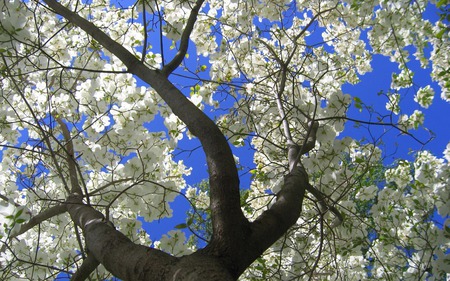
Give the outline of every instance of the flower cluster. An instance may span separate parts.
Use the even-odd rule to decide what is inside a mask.
[[[441,158],[433,151],[415,151],[414,157],[388,163],[382,140],[387,127],[408,135],[423,126],[436,94],[446,101],[450,100],[449,37],[445,19],[424,19],[423,12],[435,6],[427,1],[273,0],[246,1],[210,0],[201,7],[189,39],[191,44],[181,65],[171,77],[193,104],[211,116],[235,149],[251,151],[253,165],[248,172],[251,182],[242,194],[241,206],[245,215],[252,220],[269,208],[283,185],[283,176],[289,172],[287,144],[292,141],[304,148],[314,136],[316,141],[299,160],[309,175],[310,184],[324,194],[325,200],[306,194],[302,214],[295,225],[242,275],[241,280],[367,280],[372,278],[391,280],[441,280],[448,269],[448,223],[435,222],[435,217],[449,217],[450,143]],[[178,153],[192,137],[184,124],[151,88],[143,85],[116,56],[77,26],[51,11],[40,1],[0,1],[0,157],[0,267],[8,266],[2,278],[37,280],[53,278],[56,270],[73,271],[80,267],[85,244],[67,213],[55,215],[23,233],[19,231],[30,219],[65,202],[74,185],[80,185],[86,203],[103,213],[123,233],[136,242],[151,245],[150,237],[143,228],[142,220],[149,222],[172,216],[171,204],[182,191],[201,214],[186,224],[208,233],[208,226],[201,226],[208,213],[210,200],[207,186],[187,187],[186,178],[191,172]],[[138,1],[128,9],[106,0],[76,1],[58,1],[91,22],[152,69],[159,69],[178,54],[179,43],[196,0]],[[364,121],[349,115],[353,106],[363,111],[361,99],[346,92],[347,86],[358,84],[374,66],[375,57],[386,57],[396,69],[389,72],[387,116],[366,106],[369,116]],[[192,253],[198,245],[181,230],[175,230],[152,242],[155,248],[180,256]],[[321,205],[322,201],[340,211],[345,219],[337,228],[329,229],[337,215]],[[413,65],[431,69],[431,81],[421,82]],[[103,280],[111,278],[107,270],[100,266],[96,275]],[[348,136],[349,119],[355,124],[357,137]],[[378,136],[374,124],[384,126]]]

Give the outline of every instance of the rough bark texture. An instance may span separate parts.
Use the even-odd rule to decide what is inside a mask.
[[[184,281],[211,280],[212,281],[231,281],[235,279],[224,265],[220,258],[202,254],[200,251],[191,255],[181,258],[179,262],[173,265],[168,275],[167,281],[171,280]]]
[[[240,208],[239,179],[232,152],[224,136],[214,122],[195,106],[169,81],[167,77],[174,68],[174,63],[167,69],[161,71],[150,69],[118,43],[114,41],[90,22],[53,0],[44,0],[48,7],[68,21],[82,29],[106,49],[119,58],[127,67],[129,72],[137,76],[152,87],[164,100],[172,110],[187,126],[191,132],[200,139],[208,164],[213,232],[212,241],[204,248],[191,255],[180,258],[176,258],[157,250],[133,243],[104,219],[103,214],[83,203],[81,194],[74,194],[67,201],[67,209],[72,219],[83,231],[88,252],[98,262],[102,264],[113,274],[123,280],[217,280],[224,281],[237,279],[240,274],[272,244],[284,234],[296,221],[300,214],[305,189],[308,185],[307,175],[301,168],[293,167],[291,173],[286,176],[284,184],[275,204],[252,223],[245,218]],[[202,1],[197,1],[196,6],[192,13],[198,13]],[[191,16],[187,25],[192,27],[197,17]],[[183,36],[185,40],[189,40],[188,36]]]

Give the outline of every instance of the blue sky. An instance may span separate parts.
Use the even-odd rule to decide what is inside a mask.
[[[425,86],[431,84],[435,89],[436,95],[433,103],[429,109],[421,109],[425,114],[425,127],[434,132],[436,138],[424,147],[409,136],[399,135],[397,131],[392,130],[383,139],[386,144],[387,152],[386,164],[392,163],[397,158],[412,158],[411,149],[416,151],[420,149],[427,149],[433,152],[437,157],[442,157],[442,153],[450,139],[450,130],[447,124],[450,120],[450,104],[442,100],[437,85],[430,80],[430,69],[421,69],[416,61],[411,61],[410,66],[416,71],[415,82],[418,86]],[[391,72],[398,72],[398,67],[390,62],[388,58],[375,55],[372,64],[373,71],[361,77],[361,82],[356,85],[344,85],[343,92],[358,96],[365,104],[373,106],[379,111],[387,114],[385,107],[387,99],[376,94],[382,91],[386,92],[390,88]],[[177,151],[175,159],[183,159],[187,165],[193,167],[192,175],[185,178],[188,184],[193,185],[208,177],[203,151],[198,148],[199,142],[195,140],[187,141],[186,137],[180,143],[180,147],[188,152]],[[180,196],[171,205],[174,210],[174,217],[144,224],[152,240],[157,240],[176,225],[185,222],[185,214],[189,207],[188,202]],[[252,150],[246,146],[241,148],[233,148],[234,153],[239,156],[242,166],[253,167]],[[400,93],[405,97],[402,108],[406,114],[411,114],[416,105],[413,100],[415,90],[405,90]],[[348,122],[342,135],[360,138],[367,136],[367,130],[355,128],[352,123]],[[187,62],[193,65],[198,63],[208,65],[208,58],[196,57],[195,48],[191,45]],[[349,112],[349,116],[363,120],[367,118],[367,114],[352,106]],[[246,189],[250,183],[250,176],[245,169],[241,176],[241,186]],[[177,85],[185,85],[193,82],[181,78],[173,74],[170,79]],[[418,138],[425,141],[429,136],[428,132],[418,129],[417,134]],[[435,20],[434,11],[428,11],[427,17]],[[153,43],[154,47],[153,51],[158,52],[159,43]],[[374,128],[374,132],[380,132],[386,128]],[[165,44],[168,48],[171,43],[166,40]],[[120,1],[124,7],[128,1]],[[216,116],[217,112],[210,112],[211,116]],[[189,86],[184,93],[189,94]],[[176,73],[183,73],[179,69]],[[171,55],[174,53],[165,51]],[[163,130],[163,127],[157,129]]]
[[[385,164],[391,164],[399,158],[413,159],[414,151],[425,149],[432,151],[437,157],[442,157],[442,153],[450,139],[450,129],[442,123],[450,120],[450,104],[442,100],[436,83],[432,82],[430,76],[431,69],[422,69],[417,61],[413,59],[407,64],[415,71],[414,82],[417,87],[400,91],[403,99],[401,103],[403,114],[410,114],[419,107],[413,100],[417,88],[431,84],[436,93],[433,104],[427,109],[421,109],[425,115],[425,127],[434,132],[434,139],[424,146],[409,136],[401,135],[395,130],[391,130],[383,136],[383,140],[385,144]],[[388,114],[385,105],[387,101],[386,97],[377,95],[381,91],[387,92],[390,88],[392,72],[399,72],[398,66],[390,62],[388,58],[376,54],[371,64],[373,71],[362,76],[359,85],[344,85],[342,91],[358,97],[367,105],[372,106],[377,111],[383,114]],[[180,146],[185,152],[177,153],[176,159],[183,159],[187,165],[193,167],[192,175],[185,178],[188,184],[193,185],[208,177],[203,151],[199,147],[198,141],[189,141],[185,139],[180,142]],[[176,225],[185,222],[185,214],[190,205],[180,196],[171,206],[175,209],[173,218],[157,221],[145,225],[153,241],[157,240],[163,234],[172,229]],[[347,122],[345,129],[340,137],[349,136],[359,139],[368,137],[368,130],[361,128],[355,128],[353,122]],[[249,147],[233,148],[234,153],[240,158],[241,164],[246,167],[253,167],[252,157],[253,153]],[[191,45],[189,51],[189,58],[184,62],[188,65],[193,66],[197,64],[209,65],[206,58],[195,56],[195,48]],[[349,117],[362,120],[367,120],[368,116],[366,111],[361,112],[353,106],[349,109]],[[414,134],[420,141],[427,141],[431,136],[428,131],[419,128]],[[171,78],[174,84],[182,86],[193,82],[176,76],[176,73],[183,73],[179,69]],[[247,188],[250,183],[250,176],[246,168],[241,174],[241,188]],[[372,126],[369,130],[376,135],[382,133],[389,128]],[[433,21],[437,19],[436,10],[428,9],[425,16]],[[217,112],[209,111],[210,116],[216,116]],[[397,121],[398,116],[394,116],[393,121]],[[165,42],[166,46],[170,46],[170,42]],[[157,46],[153,51],[157,51]],[[189,91],[185,91],[188,96]],[[169,52],[165,54],[174,54]]]

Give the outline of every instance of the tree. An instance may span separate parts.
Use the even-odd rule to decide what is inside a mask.
[[[446,242],[450,234],[448,225],[440,226],[431,218],[437,213],[445,218],[449,213],[450,145],[441,160],[425,150],[416,150],[414,159],[400,159],[393,163],[383,162],[382,140],[392,130],[425,145],[413,132],[424,127],[423,110],[431,105],[436,90],[446,102],[450,100],[448,20],[443,0],[434,5],[440,16],[434,23],[423,18],[424,10],[433,5],[424,1],[206,1],[202,0],[156,1],[141,0],[126,8],[123,1],[41,1],[1,1],[1,94],[0,136],[2,159],[0,170],[1,276],[3,280],[51,280],[65,272],[74,280],[105,280],[114,276],[124,280],[278,280],[442,279],[449,265]],[[377,89],[386,100],[386,114],[371,108],[364,98],[343,93],[342,85],[357,84],[370,69],[375,55],[387,56],[398,68],[388,89]],[[177,229],[153,244],[141,223],[172,216],[171,202],[178,196],[185,196],[200,215],[188,217],[185,226],[207,242],[201,249],[193,238],[186,243],[185,233]],[[185,178],[192,170],[175,157],[183,138],[197,138],[206,157],[209,184],[201,189],[186,186]],[[239,170],[231,146],[253,149],[252,186],[240,188]],[[416,84],[410,60],[418,60],[423,68],[432,68],[433,86]],[[368,130],[365,140],[339,136],[349,122]],[[414,89],[414,113],[407,115],[401,106]],[[203,237],[195,231],[204,228],[202,219],[210,219],[211,234]],[[367,118],[353,118],[349,113],[352,106],[367,113]],[[380,135],[371,134],[372,127],[384,128]]]

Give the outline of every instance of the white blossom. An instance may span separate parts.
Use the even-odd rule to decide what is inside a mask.
[[[434,90],[428,84],[427,86],[418,90],[413,100],[420,104],[423,108],[428,108],[432,103],[434,96]]]

